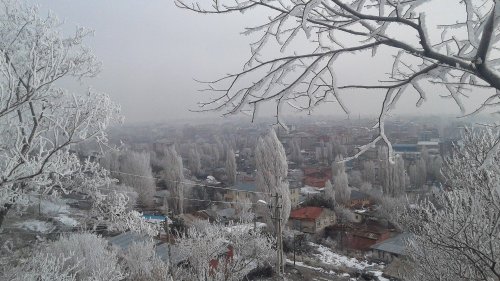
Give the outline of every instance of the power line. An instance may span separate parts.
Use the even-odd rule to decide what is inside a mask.
[[[256,191],[252,191],[236,189],[231,188],[221,187],[203,184],[196,183],[194,182],[178,181],[163,179],[164,178],[151,177],[139,175],[128,173],[110,170],[108,170],[112,173],[122,174],[132,176],[151,179],[159,180],[163,180],[168,182],[188,184],[199,187],[207,187],[217,189],[227,190],[240,192],[244,192],[257,194],[261,194],[272,195],[271,193]]]

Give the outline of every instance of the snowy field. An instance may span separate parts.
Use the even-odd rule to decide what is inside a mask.
[[[321,273],[339,277],[349,277],[348,273],[325,268],[335,267],[348,269],[356,272],[369,273],[373,274],[380,281],[389,281],[389,279],[382,277],[383,270],[385,265],[376,263],[372,263],[365,260],[360,260],[336,253],[328,247],[313,243],[309,244],[314,248],[316,253],[311,254],[318,263],[314,266],[309,265],[302,262],[296,262],[297,266],[320,272]],[[287,263],[293,264],[293,260],[287,260]],[[351,278],[351,280],[356,280],[355,278]]]

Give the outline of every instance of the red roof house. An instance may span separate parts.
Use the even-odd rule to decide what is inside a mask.
[[[290,217],[288,223],[291,228],[302,232],[311,233],[316,233],[322,230],[327,226],[335,224],[336,220],[335,213],[329,209],[325,208],[317,207],[305,207],[291,211]]]

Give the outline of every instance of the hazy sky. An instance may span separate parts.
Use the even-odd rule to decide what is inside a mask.
[[[250,38],[240,34],[244,27],[254,25],[262,21],[264,15],[258,9],[244,15],[238,14],[219,16],[195,14],[175,7],[173,0],[30,0],[39,4],[43,11],[50,9],[67,22],[65,28],[71,30],[77,25],[94,29],[96,34],[87,41],[103,64],[103,70],[99,77],[86,82],[94,89],[106,92],[121,104],[123,112],[128,122],[144,121],[159,121],[189,118],[206,118],[207,114],[193,113],[187,110],[196,108],[196,102],[203,99],[202,94],[196,91],[202,87],[193,78],[204,80],[215,79],[226,73],[239,71],[248,57]],[[409,94],[402,98],[398,112],[403,113],[457,113],[458,109],[454,104],[436,97],[440,94],[431,91],[428,103],[417,109],[413,106],[418,99],[415,94]],[[354,61],[344,60],[338,63],[345,63],[344,72],[339,74],[348,81],[358,81],[380,71],[387,62],[382,59],[371,61],[367,54],[357,56]],[[379,108],[382,95],[373,93],[349,93],[344,94],[345,101],[351,108],[353,115],[375,114]],[[333,104],[327,104],[318,109],[318,114],[339,114],[339,108]],[[440,17],[453,14],[453,10],[446,9],[444,4],[439,6]]]

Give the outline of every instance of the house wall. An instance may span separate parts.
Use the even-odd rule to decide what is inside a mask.
[[[354,233],[351,232],[347,234],[346,246],[353,249],[362,250],[369,250],[370,247],[387,239],[391,237],[389,232],[377,233],[371,233],[371,235],[361,235]]]
[[[351,207],[360,206],[365,206],[370,205],[371,202],[370,201],[367,197],[366,199],[359,199],[351,200]]]
[[[248,200],[252,201],[252,194],[248,192],[242,191],[227,190],[224,195],[224,201],[229,202],[242,202]]]
[[[293,229],[296,230],[307,233],[311,233],[313,234],[318,232],[322,230],[326,227],[332,225],[336,223],[336,218],[335,213],[327,209],[325,209],[320,216],[315,220],[309,220],[289,219],[288,226]]]
[[[316,231],[321,230],[328,226],[332,225],[336,223],[336,218],[335,213],[330,210],[326,209],[322,212],[322,213],[320,217],[316,220]]]
[[[378,250],[373,250],[373,253],[372,257],[376,259],[381,260],[387,263],[389,263],[393,261],[394,259],[398,257],[398,255],[382,251]]]
[[[297,207],[300,202],[300,189],[298,188],[293,188],[291,189],[290,190],[290,195],[291,205],[292,209]]]
[[[355,223],[359,223],[363,221],[363,216],[357,213],[354,213],[354,221]]]
[[[308,220],[304,220],[290,219],[288,222],[288,226],[293,229],[296,230],[307,233],[311,233],[312,234],[316,233],[316,222],[314,221]]]
[[[348,248],[359,250],[367,250],[373,245],[377,243],[377,240],[366,237],[356,235],[352,233],[348,233],[347,236],[346,243]]]

